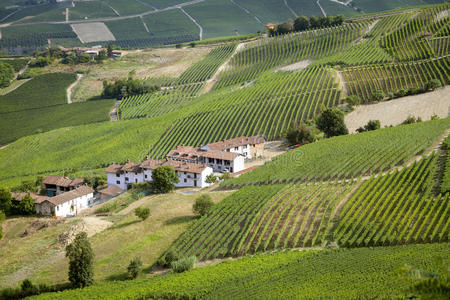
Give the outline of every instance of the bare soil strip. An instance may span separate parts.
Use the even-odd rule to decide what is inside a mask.
[[[68,104],[70,104],[72,103],[72,99],[71,94],[72,96],[72,90],[80,81],[83,77],[83,75],[81,74],[77,74],[77,80],[73,83],[67,88],[67,96]]]

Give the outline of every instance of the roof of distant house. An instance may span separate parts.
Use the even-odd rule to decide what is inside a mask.
[[[261,144],[265,142],[264,138],[263,138],[259,136],[255,136],[247,137],[243,136],[239,137],[227,140],[223,140],[218,142],[212,143],[205,145],[207,146],[211,149],[216,150],[221,150],[221,151],[232,148],[247,145],[254,145]]]
[[[199,156],[203,156],[203,157],[220,159],[227,160],[233,160],[240,155],[239,154],[230,152],[226,152],[217,150],[202,150],[189,146],[179,146],[174,150],[170,151],[167,155],[168,157],[181,159],[188,160],[197,161]]]
[[[129,172],[140,172],[140,164],[135,162],[131,162],[129,159],[128,161],[121,169],[122,171]]]
[[[56,206],[67,202],[86,195],[93,193],[94,191],[92,188],[86,185],[83,185],[75,189],[61,194],[54,197],[49,197],[44,200],[45,201],[46,200],[55,205]]]
[[[114,163],[110,165],[109,165],[107,169],[104,171],[107,173],[120,173],[123,166],[119,164],[114,164]]]
[[[117,186],[113,185],[113,186],[108,187],[99,191],[99,193],[109,196],[111,196],[111,197],[119,195],[125,191],[123,190]]]
[[[142,162],[141,167],[143,169],[148,169],[152,170],[155,169],[160,166],[169,166],[173,167],[175,171],[186,172],[198,174],[201,174],[208,166],[204,164],[200,164],[167,160],[168,161],[160,160],[146,160]]]
[[[67,187],[80,185],[84,183],[84,180],[80,178],[71,179],[67,177],[48,175],[43,181],[44,184],[53,185],[64,187]]]

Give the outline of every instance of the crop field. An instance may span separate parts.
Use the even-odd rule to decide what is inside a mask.
[[[262,23],[264,25],[268,23],[279,23],[291,18],[295,18],[295,16],[288,8],[288,7],[281,2],[277,0],[264,0],[260,1],[256,0],[235,0],[234,2],[238,5],[247,10],[253,15],[257,17]]]
[[[81,2],[75,3],[75,7],[71,7],[69,10],[69,20],[78,20],[87,18],[110,17],[117,16],[115,12],[104,2],[99,1],[97,2]]]
[[[324,184],[319,183],[283,186],[275,185],[256,187],[245,187],[227,198],[215,207],[207,216],[200,219],[189,228],[170,248],[187,256],[194,255],[201,260],[205,260],[230,256],[240,256],[250,253],[263,252],[276,249],[317,246],[328,240],[332,228],[331,215],[338,201],[352,188],[352,184],[343,185],[334,183]]]
[[[5,113],[26,110],[67,103],[67,96],[66,91],[70,84],[76,80],[76,75],[64,73],[55,73],[51,74],[47,74],[36,77],[27,82],[17,89],[3,96],[0,96],[0,110],[2,114]]]
[[[382,129],[360,134],[330,138],[306,145],[277,157],[269,163],[252,172],[227,181],[222,184],[223,187],[238,187],[244,185],[255,185],[316,180],[332,180],[338,178],[355,178],[359,176],[381,172],[406,162],[413,156],[429,148],[444,132],[450,126],[450,118],[425,122]]]
[[[147,26],[149,30],[149,35],[154,38],[155,37],[163,38],[166,37],[172,37],[183,36],[188,35],[196,37],[196,41],[199,37],[199,28],[184,14],[179,10],[171,10],[163,12],[157,14],[153,14],[143,17],[142,20]]]
[[[113,41],[116,39],[107,26],[103,23],[99,22],[93,23],[85,23],[75,24],[71,25],[72,29],[77,35],[79,39],[82,43],[89,43],[101,41]]]
[[[396,64],[375,65],[347,68],[343,70],[343,75],[345,79],[349,94],[359,96],[365,103],[374,100],[373,95],[376,91],[381,90],[387,95],[390,93],[396,93],[402,90],[407,90],[413,88],[424,88],[429,80],[434,79],[438,79],[443,85],[450,84],[450,62],[449,58],[427,60]]]
[[[276,298],[281,299],[295,298],[299,299],[326,298],[352,299],[361,297],[368,298],[377,297],[381,298],[404,297],[409,294],[412,280],[399,275],[399,269],[406,264],[427,271],[435,270],[432,261],[441,256],[446,264],[450,263],[448,256],[450,247],[448,243],[436,244],[352,249],[347,250],[303,251],[276,253],[243,258],[235,261],[221,263],[215,266],[200,268],[180,274],[172,273],[162,276],[156,276],[146,279],[128,281],[103,283],[86,288],[38,296],[36,299],[73,299],[86,298],[93,299],[104,298],[113,299],[170,298],[192,298],[215,299],[219,298],[248,299]]]

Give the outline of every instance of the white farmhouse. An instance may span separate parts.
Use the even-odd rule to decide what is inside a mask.
[[[241,136],[243,137],[239,137],[227,140],[223,140],[218,142],[208,144],[199,148],[206,151],[209,150],[223,151],[240,154],[241,155],[248,159],[250,159],[261,156],[263,154],[265,139],[259,136],[245,137]]]
[[[82,185],[82,186],[67,192],[61,194],[54,197],[43,197],[36,199],[35,204],[35,208],[36,212],[45,215],[53,215],[58,217],[62,217],[78,215],[81,211],[89,207],[89,206],[94,200],[94,190],[90,187],[86,185]]]
[[[206,182],[206,177],[211,174],[214,174],[212,168],[202,164],[195,164],[191,163],[166,160],[149,160],[147,159],[141,163],[127,162],[125,165],[115,164],[110,165],[106,170],[108,187],[112,186],[116,186],[124,190],[129,190],[134,183],[152,182],[152,171],[160,166],[171,166],[176,171],[179,181],[178,183],[174,184],[177,187],[198,187],[202,188],[211,185]]]
[[[214,172],[218,172],[222,173],[227,172],[231,173],[238,172],[244,169],[244,164],[245,160],[244,156],[234,153],[215,150],[201,150],[200,148],[196,148],[188,146],[179,146],[174,150],[170,151],[167,155],[168,160],[186,162],[197,164],[205,164],[212,168]]]

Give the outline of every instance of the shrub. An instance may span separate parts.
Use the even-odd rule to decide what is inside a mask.
[[[214,174],[210,174],[206,176],[206,183],[213,184],[217,182],[217,176],[214,175]]]
[[[394,96],[398,98],[399,97],[403,97],[407,95],[407,91],[404,89],[402,89],[394,93]]]
[[[135,279],[141,273],[142,267],[142,262],[139,257],[134,257],[136,258],[132,259],[127,269],[127,274],[129,279]]]
[[[283,135],[286,139],[289,145],[295,145],[300,144],[302,145],[311,143],[315,141],[315,137],[314,135],[308,127],[303,123],[299,124],[295,124],[290,127]]]
[[[136,216],[142,219],[143,221],[147,219],[150,215],[150,209],[148,208],[143,208],[139,207],[134,210]]]
[[[180,259],[180,257],[179,253],[172,249],[169,249],[164,255],[158,259],[157,264],[158,266],[163,267],[170,267],[172,262],[176,261]]]
[[[181,273],[192,269],[195,265],[197,263],[197,259],[196,256],[192,256],[190,257],[185,257],[171,263],[172,270],[177,273]]]
[[[363,127],[358,128],[356,131],[360,133],[363,132],[375,130],[380,129],[380,121],[378,120],[371,120]]]
[[[441,81],[437,79],[432,79],[428,81],[426,85],[426,90],[435,90],[437,88],[441,87],[442,85]]]
[[[353,106],[360,105],[361,104],[361,100],[358,96],[354,95],[352,95],[348,96],[345,100],[345,102],[351,106]]]
[[[23,73],[18,75],[17,78],[19,80],[28,79],[33,77],[32,73],[28,71],[27,71]]]
[[[210,196],[206,194],[204,194],[199,197],[196,200],[193,206],[193,212],[201,216],[206,215],[214,205],[213,201],[212,201]]]
[[[417,120],[414,116],[410,116],[408,117],[401,123],[402,125],[418,123],[422,121],[423,120],[419,117],[417,117]]]
[[[0,87],[3,88],[9,86],[14,77],[14,70],[12,66],[8,64],[2,63],[0,63]]]
[[[380,101],[384,99],[385,97],[385,95],[383,91],[382,90],[379,90],[375,91],[372,95],[372,99],[375,101]]]
[[[224,172],[220,178],[222,180],[226,180],[231,178],[231,174],[228,172]]]

